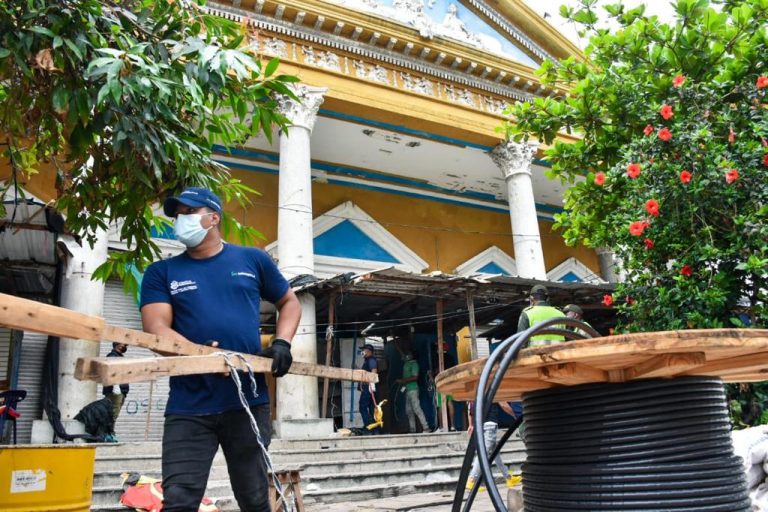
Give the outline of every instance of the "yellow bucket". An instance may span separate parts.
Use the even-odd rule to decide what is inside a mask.
[[[0,510],[4,512],[46,512],[50,511],[89,512],[92,499],[92,489],[95,454],[95,445],[0,445]]]

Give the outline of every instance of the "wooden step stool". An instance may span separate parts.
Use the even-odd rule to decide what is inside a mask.
[[[300,488],[300,473],[303,467],[275,469],[274,473],[282,486],[283,494],[288,506],[284,503],[278,503],[278,495],[270,472],[269,476],[269,488],[270,504],[272,512],[304,512],[305,510]]]

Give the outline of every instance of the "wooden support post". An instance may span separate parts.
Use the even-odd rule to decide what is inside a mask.
[[[442,299],[438,299],[436,305],[437,338],[438,369],[440,374],[445,370],[445,364],[443,346],[444,342],[443,337],[443,322],[444,304]],[[446,397],[443,394],[441,401],[440,414],[441,426],[446,433],[449,429]]]
[[[331,363],[334,335],[334,325],[335,311],[336,293],[331,293],[329,298],[328,315],[328,319],[326,331],[326,350],[325,365],[330,367]],[[321,418],[326,418],[328,402],[329,400],[329,380],[326,376],[323,381],[323,395]]]
[[[471,356],[472,360],[478,359],[479,356],[475,314],[473,292],[472,290],[467,290],[467,304],[469,317],[469,321],[471,341]]]

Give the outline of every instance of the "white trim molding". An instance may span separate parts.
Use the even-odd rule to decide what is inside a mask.
[[[313,219],[313,238],[316,238],[344,222],[348,221],[368,237],[382,249],[389,253],[398,263],[323,255],[314,255],[315,275],[319,277],[330,277],[346,272],[364,273],[383,268],[391,267],[414,273],[421,273],[428,268],[428,263],[354,203],[348,201]],[[273,242],[266,247],[267,252],[274,257],[277,255],[277,242]]]
[[[582,282],[594,284],[602,284],[607,283],[600,276],[574,257],[569,257],[547,273],[547,279],[554,282],[561,281],[563,277],[570,273],[579,277]]]
[[[456,267],[456,273],[461,276],[484,275],[491,275],[478,270],[491,263],[495,264],[503,270],[513,277],[517,276],[517,266],[515,260],[505,252],[496,246],[492,246],[485,250]]]

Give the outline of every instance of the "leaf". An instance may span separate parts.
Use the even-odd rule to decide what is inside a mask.
[[[70,97],[70,92],[68,88],[61,84],[54,89],[52,97],[52,105],[54,110],[58,113],[64,113],[68,109]]]
[[[0,59],[2,59],[10,55],[12,53],[6,48],[4,48],[0,47]]]
[[[55,34],[49,29],[45,27],[38,26],[34,26],[28,29],[30,31],[43,35],[53,38],[57,36]]]
[[[279,65],[279,60],[278,58],[274,58],[269,61],[264,71],[264,77],[267,78],[274,74],[274,73],[277,69]]]

